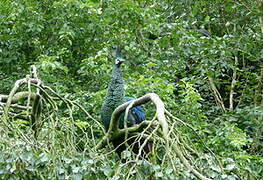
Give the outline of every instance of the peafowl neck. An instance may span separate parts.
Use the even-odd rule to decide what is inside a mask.
[[[124,97],[124,87],[122,77],[122,72],[120,68],[120,66],[114,65],[113,68],[112,73],[112,77],[110,82],[108,86],[108,91],[104,102],[102,106],[102,112],[101,117],[102,119],[106,130],[108,130],[111,118],[111,116],[113,112],[117,107],[123,103]]]
[[[113,108],[115,108],[120,105],[123,101],[124,97],[124,88],[122,76],[122,72],[119,66],[115,65],[113,67],[112,73],[112,77],[108,87],[108,94],[107,96],[111,97],[114,102],[113,104],[115,107]]]

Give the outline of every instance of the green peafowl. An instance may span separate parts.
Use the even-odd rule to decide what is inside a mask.
[[[113,64],[112,76],[111,80],[108,86],[108,91],[105,99],[102,105],[101,112],[101,118],[106,131],[108,131],[112,114],[115,109],[124,102],[124,90],[122,77],[122,73],[120,67],[120,65],[125,61],[122,59],[117,57],[114,66]]]
[[[135,98],[129,97],[125,97],[124,94],[124,86],[123,84],[121,68],[120,67],[124,60],[118,56],[117,55],[115,62],[114,66],[113,64],[112,76],[111,80],[108,86],[108,91],[104,101],[102,105],[101,112],[101,119],[102,119],[105,130],[108,131],[113,111],[120,105],[128,101],[130,101],[134,99]],[[132,108],[129,112],[126,124],[128,128],[136,124],[138,124],[145,120],[145,115],[141,107],[137,106]],[[113,140],[113,144],[116,149],[116,151],[120,158],[121,158],[121,152],[125,150],[126,148],[125,144],[123,142],[125,141],[125,137],[120,137],[117,139]],[[132,147],[133,152],[137,154],[139,151],[140,145],[145,141],[142,138],[139,142],[135,143],[133,143],[137,140],[135,138],[131,138],[126,142],[130,145],[133,144],[133,149]],[[149,141],[143,149],[143,156],[144,156],[150,152],[152,147]],[[124,113],[122,113],[118,121],[119,121],[119,128],[124,128]]]

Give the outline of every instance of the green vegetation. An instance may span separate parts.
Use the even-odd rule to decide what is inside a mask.
[[[244,0],[240,1],[230,0],[181,0],[175,1],[165,0],[33,0],[0,0],[0,7],[0,179],[162,179],[231,179],[263,179],[263,173],[263,43],[263,4],[262,0]],[[142,105],[146,113],[147,124],[147,132],[136,134],[152,140],[154,144],[153,151],[148,160],[142,159],[131,151],[123,151],[122,156],[127,162],[121,162],[112,145],[108,145],[100,115],[101,108],[111,76],[112,64],[114,60],[112,52],[115,45],[121,45],[124,50],[123,57],[125,61],[122,67],[125,95],[138,98],[149,93],[156,93],[164,104],[166,112],[164,113],[168,127],[166,132],[166,127],[156,114],[155,102]],[[37,69],[30,69],[33,64]],[[154,125],[147,122],[154,121]]]

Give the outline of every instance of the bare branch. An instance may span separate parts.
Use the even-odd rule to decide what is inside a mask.
[[[217,104],[218,104],[224,113],[226,110],[223,100],[218,90],[217,89],[212,77],[210,76],[208,76],[209,83],[212,90],[214,94],[215,99]]]
[[[8,110],[12,102],[12,100],[16,92],[21,85],[27,83],[29,80],[29,82],[34,84],[38,84],[40,81],[39,79],[25,78],[23,79],[21,79],[17,81],[16,82],[13,88],[8,96],[8,97],[6,105],[5,112],[8,112]]]
[[[196,176],[202,180],[209,180],[209,178],[207,178],[201,174],[196,170],[193,167],[184,156],[182,153],[182,152],[179,148],[177,143],[173,143],[172,145],[174,149],[176,154],[181,161],[185,166],[188,169]]]
[[[23,110],[27,110],[28,108],[28,107],[20,105],[14,104],[10,105],[11,109],[12,108]],[[6,105],[6,103],[4,103],[0,102],[0,106],[3,107],[7,106]],[[33,107],[29,107],[30,111],[32,108]]]
[[[229,103],[230,104],[229,107],[230,111],[233,111],[234,105],[233,106],[234,91],[235,86],[236,82],[237,71],[237,67],[236,67],[238,63],[238,59],[236,55],[235,57],[235,61],[233,69],[233,72],[231,86],[230,90]]]
[[[32,98],[30,99],[34,99],[35,97],[35,93],[31,93],[27,91],[23,91],[19,92],[15,94],[14,95],[12,98],[11,103],[15,103],[19,101],[20,100],[27,98],[29,96]],[[5,102],[3,103],[7,102],[8,98],[8,95],[0,95],[0,102]]]
[[[121,129],[116,132],[117,133],[111,134],[107,133],[103,138],[97,145],[95,148],[97,150],[102,148],[106,146],[109,140],[110,141],[111,141],[119,137],[124,136],[126,132],[129,134],[136,133],[134,132],[139,132],[146,127],[151,124],[151,125],[156,126],[157,124],[155,122],[151,121],[143,121],[142,123],[135,125],[131,127],[129,127],[126,129]]]

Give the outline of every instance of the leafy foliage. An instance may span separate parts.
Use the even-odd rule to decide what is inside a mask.
[[[124,46],[126,63],[124,69],[125,92],[127,96],[138,97],[150,92],[156,92],[165,103],[168,110],[191,126],[192,130],[182,125],[176,125],[174,130],[186,144],[190,144],[198,159],[197,164],[210,178],[221,179],[262,179],[262,141],[263,133],[262,116],[263,112],[262,85],[263,70],[262,63],[263,56],[262,35],[263,31],[262,6],[261,0],[251,1],[247,0],[241,1],[212,1],[200,0],[196,1],[144,0],[139,1],[121,0],[62,0],[58,1],[48,0],[41,1],[27,0],[5,0],[0,2],[0,94],[8,94],[14,81],[24,76],[31,65],[37,65],[42,80],[58,92],[61,96],[69,98],[82,105],[95,119],[99,119],[99,112],[110,76],[112,46],[119,44]],[[0,179],[14,178],[29,179],[55,177],[61,178],[84,179],[124,179],[128,173],[136,173],[135,178],[140,179],[147,177],[170,179],[194,179],[193,175],[185,170],[176,158],[173,163],[153,161],[149,162],[138,160],[134,172],[129,172],[128,165],[120,164],[117,157],[109,152],[110,148],[102,152],[89,152],[90,149],[104,133],[97,123],[89,118],[77,108],[72,112],[68,112],[66,105],[60,102],[56,104],[61,111],[56,114],[58,124],[54,130],[52,122],[45,122],[41,137],[33,144],[28,143],[23,137],[24,132],[31,138],[30,130],[26,121],[19,119],[14,122],[14,129],[6,127],[4,116],[0,116]],[[147,116],[152,116],[155,110],[146,104]],[[75,145],[79,143],[78,139],[84,139],[81,152]],[[127,152],[125,156],[130,160],[133,156]],[[51,134],[48,142],[44,140],[47,134]],[[70,119],[74,114],[74,122]]]

